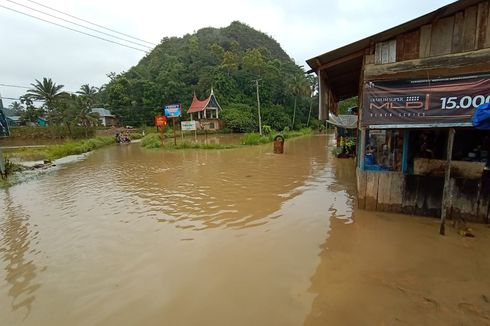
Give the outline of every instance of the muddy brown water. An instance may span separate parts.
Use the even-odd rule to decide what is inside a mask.
[[[96,151],[80,162],[62,165],[50,172],[0,192],[0,325],[409,325],[488,325],[490,321],[490,229],[483,225],[473,226],[476,239],[460,238],[451,228],[445,238],[438,236],[437,220],[355,210],[355,173],[352,160],[336,160],[330,155],[331,136],[320,135],[287,141],[284,155],[272,155],[272,145],[217,151],[190,150],[170,152],[145,151],[136,144],[109,147]]]

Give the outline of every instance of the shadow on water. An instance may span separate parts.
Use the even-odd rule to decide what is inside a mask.
[[[2,236],[0,251],[4,264],[5,279],[9,285],[8,296],[12,297],[11,308],[14,311],[25,309],[25,318],[30,314],[33,303],[36,298],[35,293],[40,288],[41,284],[34,282],[39,271],[34,261],[29,257],[40,253],[35,250],[31,249],[31,242],[36,242],[38,234],[32,230],[32,226],[29,221],[29,216],[23,213],[22,207],[15,204],[8,190],[5,190],[4,196],[5,216],[0,223],[0,232]]]

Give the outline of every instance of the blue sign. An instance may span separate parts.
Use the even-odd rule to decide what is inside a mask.
[[[164,108],[164,115],[171,118],[175,118],[180,117],[181,113],[181,108],[180,104],[174,104],[170,105],[165,105]]]

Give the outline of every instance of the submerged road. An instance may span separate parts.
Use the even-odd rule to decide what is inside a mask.
[[[213,151],[191,150],[164,152],[143,150],[136,144],[109,147],[95,152],[82,161],[61,165],[48,173],[0,192],[0,325],[362,325],[422,324],[432,325],[483,324],[490,319],[490,293],[489,228],[476,226],[477,239],[463,239],[452,233],[442,241],[437,234],[437,221],[423,218],[371,213],[355,209],[355,172],[352,160],[337,160],[330,153],[332,136],[320,135],[287,141],[284,155],[272,155],[272,145]]]

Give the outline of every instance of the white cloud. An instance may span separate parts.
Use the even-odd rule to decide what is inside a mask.
[[[60,0],[35,0],[44,4],[114,29],[158,44],[163,37],[182,36],[208,26],[225,27],[235,20],[239,20],[275,38],[289,55],[300,65],[305,65],[305,60],[309,58],[407,21],[451,2],[450,0],[403,0],[387,2],[376,0],[305,0],[301,1],[261,0],[236,1],[214,0],[202,1],[192,0],[170,1],[152,1],[148,0],[132,1]],[[0,83],[27,85],[45,76],[53,78],[55,82],[65,85],[67,89],[74,90],[86,83],[98,86],[108,81],[106,75],[111,71],[118,72],[126,71],[143,57],[144,53],[122,47],[59,28],[7,10],[0,7],[0,37],[2,52],[0,63]],[[22,89],[0,87],[1,96],[17,97],[24,93]],[[28,12],[28,10],[5,0],[0,0],[0,5]],[[14,0],[20,3],[47,11],[27,0]],[[8,105],[10,101],[3,101]]]

